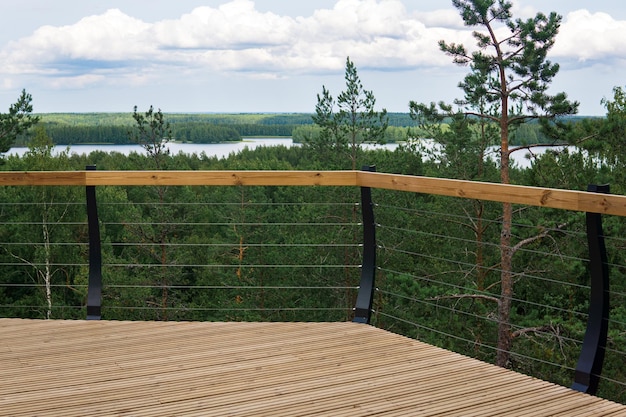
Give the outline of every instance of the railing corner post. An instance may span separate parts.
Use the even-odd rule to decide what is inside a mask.
[[[362,261],[360,285],[355,305],[353,322],[370,324],[375,286],[376,260],[376,244],[374,212],[374,208],[371,195],[371,188],[367,187],[361,187],[361,204],[363,224],[363,257]],[[363,166],[362,171],[376,172],[375,166]]]
[[[97,208],[96,193],[95,186],[88,186],[86,188],[86,196],[88,223],[89,249],[89,272],[88,283],[87,306],[87,320],[101,320],[102,281],[101,266],[102,262],[99,223]],[[88,165],[85,170],[96,170],[96,165]]]
[[[586,217],[587,235],[590,265],[591,287],[590,304],[586,330],[581,351],[577,365],[572,389],[590,394],[595,394],[599,384],[607,342],[609,313],[609,273],[607,256],[602,225],[602,214],[587,212]],[[589,185],[587,191],[606,194],[610,193],[609,185]]]

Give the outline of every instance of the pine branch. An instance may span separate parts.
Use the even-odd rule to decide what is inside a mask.
[[[547,336],[551,336],[555,337],[559,344],[559,347],[562,355],[565,357],[564,344],[564,337],[560,333],[560,327],[550,324],[548,325],[538,326],[519,329],[512,333],[511,336],[514,339],[531,333],[541,335]]]
[[[547,147],[570,146],[567,144],[560,144],[562,145],[551,143],[553,144],[548,144],[540,143],[538,144],[533,144],[516,147],[509,150],[509,154],[521,150],[529,150],[533,148],[542,147]]]
[[[463,113],[470,116],[474,116],[482,119],[486,119],[490,120],[494,122],[500,122],[500,118],[495,116],[488,115],[483,113],[475,112],[470,112],[472,111],[468,112]]]
[[[557,229],[544,229],[540,234],[525,239],[519,242],[511,248],[512,254],[515,254],[518,250],[527,245],[534,242],[539,240],[549,235],[551,231],[556,231],[560,230],[566,226],[567,226],[567,223],[562,223],[555,228]]]
[[[480,299],[496,303],[496,304],[500,305],[500,299],[495,297],[482,294],[454,294],[450,295],[440,296],[429,298],[426,300],[433,301],[439,301],[449,299],[461,300],[462,299]]]

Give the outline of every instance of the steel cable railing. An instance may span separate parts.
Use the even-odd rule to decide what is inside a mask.
[[[463,338],[451,333],[417,323],[408,321],[390,314],[376,312],[380,315],[390,319],[400,321],[404,323],[426,331],[437,334],[442,337],[452,339],[465,344],[471,345],[475,348],[484,348],[494,352],[498,350],[497,347],[474,340]],[[519,352],[513,352],[512,355],[517,358],[542,364],[554,369],[561,371],[566,370],[571,372],[575,372],[575,367],[569,367],[562,364],[551,361],[547,361],[542,359],[526,355]],[[620,385],[624,385],[624,383],[619,381],[610,381],[613,383]]]
[[[360,228],[355,203],[343,203],[252,201],[253,195],[244,201],[212,203],[181,201],[156,203],[150,202],[124,203],[100,199],[99,206],[103,253],[103,311],[106,318],[221,320],[226,319],[273,319],[306,320],[345,319],[350,317],[358,280],[360,241],[355,239]],[[5,250],[29,249],[29,263],[7,256],[0,263],[0,268],[7,272],[4,276],[18,275],[21,282],[2,280],[0,291],[7,294],[7,300],[23,299],[39,300],[40,304],[0,301],[1,315],[62,318],[69,309],[73,319],[83,308],[87,289],[84,275],[88,266],[84,204],[75,206],[81,210],[80,221],[30,221],[24,218],[15,221],[15,214],[28,206],[36,217],[39,211],[32,204],[16,205],[4,204],[12,213],[5,212],[1,223],[14,229],[47,227],[53,223],[59,236],[73,236],[83,241],[47,241],[46,246],[62,252],[67,248],[78,249],[79,256],[60,262],[60,252],[47,257],[35,256],[44,243],[35,241],[18,241],[24,233],[14,235],[0,243]],[[41,277],[44,268],[74,268],[72,282],[59,283],[59,276]],[[71,287],[76,296],[70,299],[57,295]],[[102,192],[105,196],[125,191],[108,188]],[[289,220],[307,211],[304,222]],[[28,296],[16,294],[17,290],[31,292]],[[45,288],[53,293],[47,303]],[[199,220],[210,211],[210,220]],[[159,229],[168,235],[158,239]],[[158,215],[167,217],[167,221],[159,221]],[[175,218],[168,215],[175,212],[179,215]],[[69,231],[76,226],[80,231]],[[58,207],[68,206],[57,202]]]
[[[381,204],[377,209],[379,259],[377,291],[373,322],[378,326],[488,361],[494,361],[498,349],[497,334],[499,291],[499,236],[501,220],[496,206],[492,213],[485,211],[482,218],[469,214],[469,210],[460,210],[462,214],[451,213],[449,198],[432,198],[428,205],[416,200],[412,207]],[[571,384],[585,334],[590,287],[588,281],[589,262],[583,215],[569,214],[566,225],[548,227],[514,220],[515,242],[527,241],[529,246],[517,248],[513,274],[515,282],[511,328],[514,340],[510,366],[517,370],[565,385]],[[608,319],[613,335],[606,347],[606,362],[617,363],[626,359],[623,343],[616,340],[624,341],[624,315]],[[619,395],[626,387],[626,375],[605,370],[602,375],[595,375],[608,384],[600,394],[607,396]],[[620,237],[613,235],[607,238],[609,249],[615,256],[624,240]],[[611,287],[611,297],[623,301],[612,306],[623,305],[624,286]],[[612,270],[625,269],[623,257],[614,256],[608,264]],[[475,239],[477,231],[467,226],[481,223],[490,232],[482,234],[480,243]],[[429,205],[446,206],[446,211],[440,212],[422,208]],[[390,202],[390,197],[386,195],[380,198]],[[402,223],[388,219],[406,219]],[[543,236],[533,241],[534,234]]]
[[[103,317],[118,319],[211,320],[346,320],[352,315],[364,247],[361,232],[361,209],[355,193],[339,187],[313,193],[293,193],[276,186],[172,187],[160,194],[159,185],[148,187],[97,186],[102,241]],[[499,204],[420,194],[407,198],[405,191],[375,190],[374,201],[385,202],[375,206],[378,261],[372,320],[375,325],[492,362],[498,349],[499,257]],[[513,226],[515,253],[512,275],[515,282],[510,330],[515,336],[509,367],[569,386],[583,342],[589,305],[589,260],[583,213],[569,213],[553,209],[523,207],[515,211]],[[24,317],[81,317],[85,306],[87,261],[86,227],[83,205],[61,203],[34,205],[24,202],[0,205],[1,245],[0,312],[13,311]],[[601,395],[619,399],[626,379],[622,372],[626,311],[621,307],[626,290],[619,279],[611,290],[612,316],[608,321],[610,330],[602,379],[610,393]],[[607,226],[608,266],[618,277],[626,275],[623,256],[624,240]],[[34,302],[44,300],[46,290],[53,292],[52,304]],[[42,210],[51,214],[40,222]]]

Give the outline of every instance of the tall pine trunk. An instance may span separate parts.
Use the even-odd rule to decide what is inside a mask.
[[[513,293],[513,283],[512,260],[513,253],[511,245],[512,213],[512,204],[506,201],[503,205],[502,226],[500,240],[501,262],[500,261],[501,275],[500,283],[501,285],[501,290],[498,308],[498,336],[496,362],[498,366],[506,367],[509,363],[512,340],[510,317]],[[510,176],[509,169],[510,163],[509,140],[508,130],[509,130],[507,109],[508,103],[506,96],[502,97],[503,111],[500,122],[501,140],[501,164],[500,171],[502,184],[510,184]]]

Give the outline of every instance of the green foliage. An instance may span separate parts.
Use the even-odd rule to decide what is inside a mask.
[[[478,49],[470,54],[464,45],[440,41],[440,49],[452,57],[455,63],[470,66],[470,71],[459,85],[464,93],[464,99],[458,101],[465,113],[496,123],[501,131],[500,136],[502,151],[502,170],[508,169],[509,135],[513,128],[526,120],[538,118],[549,118],[576,113],[578,103],[569,101],[564,93],[548,94],[548,89],[560,66],[547,59],[547,53],[553,46],[562,19],[555,12],[547,16],[541,13],[527,20],[513,19],[511,12],[512,4],[507,1],[454,0],[453,4],[459,11],[466,26],[482,28],[473,33]],[[497,29],[505,27],[510,31],[510,37],[497,38]]]
[[[8,151],[18,137],[39,121],[39,117],[32,115],[33,108],[31,103],[33,97],[23,89],[17,101],[9,107],[9,113],[0,113],[0,153],[4,153]]]
[[[104,318],[136,320],[349,320],[359,274],[361,231],[357,189],[341,187],[97,187],[104,265]],[[500,204],[431,195],[374,189],[378,260],[375,325],[487,361],[495,362],[497,337],[497,300],[500,295]],[[570,386],[584,333],[589,300],[589,278],[583,213],[515,206],[511,231],[515,244],[526,240],[514,256],[515,285],[510,324],[514,337],[510,367],[540,378]],[[0,189],[0,316],[43,318],[83,318],[88,269],[83,187],[4,187]],[[394,150],[361,151],[358,155],[358,166],[374,164],[382,172],[491,180],[497,177],[497,165],[492,161],[485,164],[480,178],[476,162],[481,149],[478,120],[446,118],[430,126],[450,146],[438,159],[424,158],[418,141],[410,141]],[[304,170],[330,167],[329,161],[309,147],[274,147],[249,149],[222,159],[200,155],[161,155],[163,168],[181,170]],[[625,340],[626,249],[623,239],[626,229],[624,218],[605,216],[604,222],[611,273],[611,314],[609,348],[603,376],[620,381],[626,380],[622,353]],[[81,170],[94,163],[101,170],[128,170],[154,166],[153,155],[94,152],[89,155],[51,155],[51,141],[43,127],[38,128],[24,157],[8,156],[3,170]],[[583,189],[588,181],[612,181],[616,174],[583,152],[546,153],[527,170],[511,169],[515,183]],[[603,379],[600,395],[619,401],[626,401],[619,385]]]
[[[55,145],[56,144],[72,145],[77,144],[130,144],[128,136],[128,126],[103,125],[91,126],[61,124],[55,123],[46,123],[42,123]]]
[[[3,202],[11,201],[1,207],[0,220],[4,225],[0,233],[0,241],[5,243],[0,254],[1,264],[11,264],[11,269],[2,271],[8,275],[0,279],[1,284],[16,284],[21,287],[15,291],[0,284],[0,304],[7,305],[15,304],[18,316],[36,318],[80,318],[80,306],[86,291],[81,286],[81,266],[86,254],[86,247],[80,244],[86,234],[85,224],[75,222],[84,212],[84,205],[76,202],[84,201],[84,191],[76,187],[4,187],[0,189]],[[65,170],[70,166],[68,154],[63,152],[56,156],[51,156],[51,142],[40,125],[28,151],[23,158],[8,158],[7,169],[20,170]],[[71,245],[58,244],[72,241]]]
[[[453,4],[459,11],[466,25],[485,29],[473,33],[478,49],[470,54],[465,46],[441,41],[439,45],[442,51],[453,57],[455,64],[470,65],[471,71],[460,85],[465,93],[465,102],[473,105],[483,102],[488,107],[494,104],[503,112],[510,110],[519,115],[525,114],[538,115],[540,110],[552,115],[570,114],[575,112],[576,103],[569,103],[562,92],[550,97],[546,92],[551,81],[558,71],[560,66],[547,60],[547,53],[552,48],[562,18],[554,12],[547,16],[541,13],[525,21],[513,18],[511,13],[512,5],[509,1],[453,0]],[[498,24],[508,28],[511,34],[501,41],[496,38],[495,30]],[[492,54],[484,53],[488,48],[492,48]]]
[[[194,113],[190,114],[178,113],[169,113],[165,115],[172,125],[191,123],[204,123],[218,125],[255,124],[264,122],[280,116],[289,117],[289,115],[283,115],[264,113],[251,113],[229,114],[207,113]],[[111,126],[132,126],[135,122],[131,113],[51,113],[42,115],[42,121],[46,123],[70,125],[73,126],[96,126],[100,125]],[[294,115],[294,117],[301,118],[301,115]],[[298,124],[295,120],[292,124]]]
[[[515,128],[511,133],[510,140],[510,144],[521,147],[531,145],[555,143],[545,132],[541,124],[533,121],[516,126]]]
[[[312,143],[321,135],[322,129],[319,125],[304,125],[303,126],[299,126],[292,131],[292,137],[293,143],[297,143],[301,144],[308,143]]]
[[[128,134],[129,126],[101,125],[91,126],[59,124],[55,123],[43,123],[54,144],[66,144],[70,145],[85,144],[132,144]],[[236,127],[209,124],[205,123],[190,122],[188,123],[180,123],[171,125],[172,140],[194,143],[214,143],[240,141],[241,137]],[[27,145],[27,139],[17,140],[16,144]]]
[[[187,114],[171,113],[164,114],[171,126],[173,141],[196,143],[215,143],[239,141],[244,137],[294,137],[296,143],[304,143],[298,139],[300,129],[315,128],[310,114],[303,113],[285,114]],[[134,144],[129,138],[128,130],[136,124],[131,113],[54,113],[37,116],[55,145],[100,144]],[[390,113],[389,118],[389,127],[385,132],[384,142],[398,142],[406,139],[406,129],[412,122],[408,113]],[[23,134],[16,138],[14,146],[28,146],[28,137]]]
[[[616,177],[613,183],[617,186],[616,191],[623,194],[626,190],[623,185],[626,181],[625,171],[626,165],[626,93],[622,87],[614,87],[612,100],[604,98],[602,102],[606,108],[607,114],[605,118],[587,120],[575,126],[569,133],[596,161],[602,161],[603,165],[611,169]]]
[[[242,136],[255,137],[286,137],[291,136],[294,129],[302,125],[311,125],[312,121],[309,114],[293,114],[285,115],[263,114],[245,114],[229,115],[207,114],[164,114],[170,124],[171,132],[171,140],[176,141],[198,143],[214,143],[240,141]],[[41,116],[41,121],[55,144],[129,144],[134,143],[129,139],[128,130],[137,123],[132,114],[120,113],[88,113],[84,114],[45,114]],[[28,138],[18,137],[16,144],[26,146]]]
[[[512,2],[504,0],[452,0],[466,26],[474,28],[473,35],[477,47],[471,53],[465,45],[439,41],[440,50],[451,57],[455,64],[469,67],[470,71],[459,85],[465,97],[456,101],[457,110],[445,103],[427,105],[410,102],[411,113],[426,128],[435,122],[434,137],[444,146],[444,153],[451,161],[462,160],[464,146],[471,146],[478,168],[474,170],[463,169],[455,175],[471,175],[478,179],[488,178],[484,151],[494,142],[498,145],[500,181],[505,184],[511,183],[510,153],[523,148],[510,148],[513,131],[525,122],[536,119],[550,120],[557,117],[577,113],[578,103],[569,101],[565,93],[548,94],[548,89],[560,67],[546,58],[554,44],[561,20],[560,15],[539,13],[527,20],[512,18]],[[513,232],[513,208],[511,203],[503,203],[502,208],[502,220],[500,237],[500,294],[498,298],[498,350],[496,363],[500,366],[509,366],[514,333],[511,324],[515,278],[513,255],[529,240],[517,238]],[[450,130],[443,131],[439,126],[445,117],[451,118]],[[481,227],[473,227],[477,242],[482,242]],[[477,212],[481,220],[483,211],[479,206]],[[484,266],[478,261],[476,267],[480,270]],[[470,127],[476,118],[476,127]],[[477,254],[483,249],[479,244]]]
[[[597,160],[582,150],[570,150],[565,148],[546,152],[533,161],[532,168],[524,172],[524,183],[531,185],[546,187],[585,191],[588,184],[603,184],[607,183],[616,184],[619,193],[620,182],[615,182],[616,178],[613,170],[606,166],[598,166]]]
[[[310,145],[318,139],[322,133],[322,128],[317,125],[302,125],[293,129],[292,138],[293,143],[306,144]],[[411,129],[408,127],[388,126],[384,133],[383,140],[379,143],[401,143],[408,140]]]
[[[489,180],[494,181],[494,164],[487,151],[497,142],[497,130],[493,124],[459,111],[453,112],[452,107],[443,103],[426,105],[411,102],[411,115],[418,122],[419,132],[411,132],[419,139],[432,139],[438,146],[430,148],[424,148],[423,152],[438,165],[434,175],[460,179],[485,181]],[[447,123],[443,124],[444,119]]]
[[[35,130],[35,134],[29,143],[28,147],[29,149],[27,155],[40,155],[42,159],[49,160],[52,156],[52,149],[54,145],[51,139],[48,135],[44,126],[37,126]],[[43,165],[40,169],[44,169]]]
[[[137,113],[137,106],[134,106],[133,118],[136,122],[135,128],[129,131],[129,136],[132,141],[142,146],[153,160],[156,169],[163,169],[163,164],[166,156],[170,154],[166,144],[172,139],[172,133],[170,123],[166,121],[164,116],[160,109],[155,112],[152,105],[145,114]]]
[[[240,134],[235,128],[228,126],[213,125],[204,123],[194,123],[176,124],[172,127],[173,136],[176,140],[185,142],[198,143],[236,142],[241,140]]]
[[[362,143],[384,143],[384,133],[388,126],[387,110],[383,109],[380,113],[374,110],[376,100],[372,91],[364,89],[357,72],[356,65],[347,57],[346,62],[345,75],[346,89],[339,94],[336,101],[324,85],[322,94],[317,96],[316,112],[313,118],[314,123],[322,128],[318,136],[308,140],[305,144],[328,154],[347,153],[350,159],[352,170],[356,169],[357,154]],[[339,111],[334,111],[336,106]]]
[[[555,125],[548,126],[550,135],[561,138],[561,142],[569,143],[576,142],[576,147],[557,147],[546,152],[539,157],[534,158],[532,168],[526,171],[524,182],[528,184],[579,190],[586,190],[588,184],[611,184],[613,193],[624,194],[626,181],[626,156],[625,150],[626,124],[626,104],[625,95],[621,87],[615,87],[613,100],[602,100],[607,109],[607,115],[603,118],[588,118],[570,121]]]

